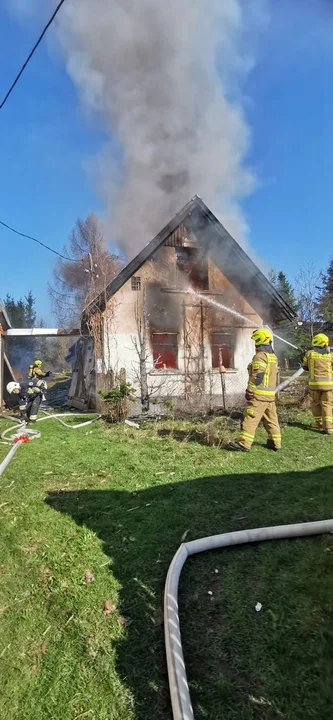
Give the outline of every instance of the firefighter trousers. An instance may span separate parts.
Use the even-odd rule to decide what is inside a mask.
[[[26,408],[26,415],[29,421],[34,421],[37,419],[39,408],[41,404],[42,400],[42,396],[40,395],[36,395],[38,396],[32,396],[31,398],[28,396]]]
[[[317,425],[325,430],[332,430],[333,428],[332,408],[333,400],[333,390],[318,390],[310,389],[310,396],[311,408],[316,424]]]
[[[241,432],[239,439],[239,443],[245,448],[250,449],[252,445],[258,425],[262,420],[269,439],[277,449],[281,448],[281,435],[275,401],[268,401],[255,398],[249,401],[248,400],[244,413]]]

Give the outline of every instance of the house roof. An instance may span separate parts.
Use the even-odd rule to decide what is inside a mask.
[[[86,318],[98,310],[104,310],[105,304],[140,268],[165,242],[172,233],[183,223],[188,229],[193,231],[198,241],[202,241],[214,263],[219,267],[227,279],[258,313],[262,318],[262,308],[266,308],[268,316],[276,322],[294,319],[296,314],[289,305],[255,264],[199,197],[195,196],[127,265],[108,285],[87,307],[83,313]]]

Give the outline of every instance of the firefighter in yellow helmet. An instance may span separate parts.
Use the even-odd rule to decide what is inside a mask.
[[[328,434],[333,435],[333,422],[332,415],[333,393],[333,358],[329,346],[329,339],[325,334],[321,333],[314,336],[312,342],[312,349],[307,352],[303,361],[303,369],[309,372],[308,386],[310,391],[311,408],[315,421],[314,428],[321,429]]]
[[[42,361],[40,360],[35,360],[34,363],[29,366],[29,372],[28,374],[29,380],[37,378],[38,379],[42,379],[50,376],[51,372],[49,371],[45,373],[43,372],[42,367]]]
[[[228,447],[232,450],[248,452],[252,445],[258,425],[262,419],[268,436],[266,448],[277,451],[281,449],[281,434],[276,410],[275,397],[277,383],[278,361],[272,347],[272,341],[273,337],[271,331],[265,328],[259,328],[253,332],[251,339],[255,341],[256,352],[248,367],[249,379],[245,396],[247,401],[240,436],[237,442],[231,442]]]

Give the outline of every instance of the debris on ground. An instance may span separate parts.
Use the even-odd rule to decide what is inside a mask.
[[[104,615],[108,615],[114,613],[116,610],[117,609],[115,604],[108,600],[105,600],[103,606],[103,613]]]
[[[119,616],[118,619],[118,624],[123,626],[127,626],[131,625],[133,621],[130,618],[122,616]]]
[[[85,574],[85,580],[86,584],[90,584],[90,583],[94,582],[94,576],[89,572],[91,571],[87,571]]]
[[[256,612],[260,612],[262,608],[262,604],[259,602],[258,601],[255,607]]]
[[[125,422],[125,424],[131,427],[136,427],[134,428],[140,429],[140,425],[132,421],[130,421],[126,419],[124,422]]]

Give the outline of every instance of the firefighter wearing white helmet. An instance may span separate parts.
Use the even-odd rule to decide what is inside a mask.
[[[245,395],[246,403],[240,436],[237,442],[229,443],[229,449],[247,452],[251,448],[258,425],[262,419],[268,436],[266,448],[277,451],[281,449],[281,435],[275,401],[275,396],[277,383],[278,361],[272,347],[272,334],[270,330],[265,328],[259,328],[253,332],[251,339],[255,342],[256,352],[248,368],[249,379]]]
[[[10,395],[18,395],[18,404],[21,416],[23,417],[32,423],[36,422],[40,405],[47,389],[47,385],[44,380],[35,378],[28,383],[9,382],[7,386],[7,390]]]
[[[329,343],[329,338],[323,333],[319,333],[312,338],[312,349],[307,352],[303,360],[303,369],[309,372],[308,384],[310,393],[311,408],[315,421],[313,427],[316,429],[322,429],[326,434],[333,435],[333,421],[332,414],[333,392],[333,357],[330,350]]]

